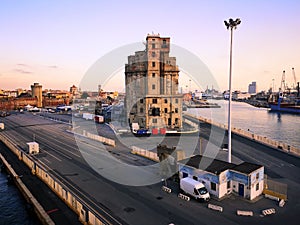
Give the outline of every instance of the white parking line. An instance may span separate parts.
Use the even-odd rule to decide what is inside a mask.
[[[50,164],[52,163],[48,160],[49,159],[44,158],[42,159],[46,161]],[[41,161],[41,160],[40,159],[40,161]]]
[[[54,158],[61,162],[62,160],[57,157],[56,156],[52,154],[47,151],[43,151],[50,155]]]

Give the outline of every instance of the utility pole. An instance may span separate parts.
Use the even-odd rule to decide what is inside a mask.
[[[233,33],[233,29],[236,29],[237,27],[241,22],[242,21],[238,18],[235,20],[234,20],[230,18],[229,21],[230,22],[224,21],[224,22],[228,30],[230,29],[230,57],[229,76],[229,98],[228,117],[228,162],[231,163],[231,110],[232,92],[231,86],[232,74],[232,51]]]

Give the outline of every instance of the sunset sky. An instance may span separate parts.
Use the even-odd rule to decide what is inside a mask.
[[[228,88],[229,60],[229,31],[227,31],[223,21],[232,18],[240,18],[242,22],[234,32],[233,57],[233,89],[246,91],[249,83],[256,80],[259,90],[266,90],[272,86],[272,79],[274,79],[275,87],[279,88],[283,69],[286,70],[286,80],[288,84],[293,84],[292,67],[294,67],[299,82],[300,78],[300,1],[260,1],[256,0],[248,1],[232,1],[228,0],[220,1],[160,1],[156,0],[148,1],[85,1],[69,0],[53,1],[47,0],[35,1],[31,0],[23,1],[2,0],[0,4],[0,89],[30,88],[31,83],[38,82],[46,88],[67,90],[73,84],[78,86],[87,70],[100,58],[111,51],[128,44],[144,41],[148,33],[159,33],[163,36],[171,37],[171,43],[175,44],[196,55],[209,69],[217,81],[219,90],[223,91]],[[122,68],[118,73],[116,78],[105,87],[109,90],[121,90],[124,86]],[[191,75],[203,80],[202,87],[212,86],[203,79],[200,73]],[[188,81],[183,79],[179,85],[185,87]]]

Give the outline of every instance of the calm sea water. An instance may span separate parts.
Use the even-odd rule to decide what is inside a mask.
[[[7,174],[2,172],[0,172],[0,225],[38,225],[40,224],[36,218],[28,212],[30,211],[26,209],[26,203],[19,192],[19,191],[16,186],[7,183]]]
[[[275,140],[281,141],[296,147],[300,148],[300,115],[281,113],[270,112],[268,109],[262,108],[257,108],[245,103],[241,102],[232,102],[232,126],[253,132],[259,135]],[[220,100],[210,101],[210,102],[219,104],[222,108],[214,108],[202,109],[192,108],[188,109],[189,113],[211,119],[215,121],[223,124],[227,124],[228,120],[228,101]]]

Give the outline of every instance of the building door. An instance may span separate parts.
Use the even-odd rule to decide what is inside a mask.
[[[244,197],[244,184],[239,183],[239,195]]]
[[[171,126],[171,118],[168,118],[168,126]]]

